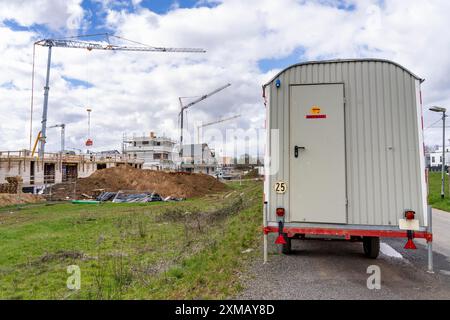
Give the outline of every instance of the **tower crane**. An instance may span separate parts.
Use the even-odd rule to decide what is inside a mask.
[[[220,123],[232,120],[240,117],[242,115],[237,115],[227,118],[225,118],[214,121],[197,126],[197,135],[198,143],[200,143],[200,128],[208,127],[209,126]]]
[[[64,153],[65,147],[65,124],[58,124],[48,127],[48,129],[55,128],[61,127],[61,153]]]
[[[39,157],[43,158],[45,150],[47,114],[48,109],[49,84],[51,61],[51,55],[53,47],[86,49],[90,51],[93,50],[118,51],[154,52],[183,52],[202,53],[207,52],[203,49],[197,48],[173,48],[155,47],[133,41],[117,36],[104,33],[106,34],[99,34],[83,36],[79,36],[66,39],[43,39],[35,42],[33,46],[40,45],[38,46],[48,47],[48,51],[46,75],[44,90],[44,96],[42,120],[42,125],[39,148]],[[110,44],[110,37],[112,37],[128,41],[138,45],[129,46]],[[87,41],[77,40],[74,38],[91,37],[93,36],[105,36],[107,41]],[[34,55],[33,57],[33,84],[34,82]]]
[[[232,85],[229,83],[225,85],[216,89],[211,92],[204,95],[191,102],[186,105],[183,105],[182,98],[183,97],[179,97],[180,109],[180,155],[182,151],[183,139],[183,129],[184,121],[183,117],[184,111],[196,104],[219,92],[227,88]]]

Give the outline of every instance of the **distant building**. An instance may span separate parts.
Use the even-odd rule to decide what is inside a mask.
[[[441,170],[440,169],[442,165],[442,147],[441,147],[436,150],[432,152],[430,152],[425,155],[426,159],[426,166],[432,170],[437,169]],[[447,146],[445,150],[446,151],[445,160],[445,166],[449,166],[450,164],[450,146]]]
[[[426,153],[425,156],[425,166],[428,168],[432,167],[431,166],[431,158],[430,153]]]
[[[183,145],[181,152],[181,168],[183,171],[196,173],[213,174],[217,167],[217,161],[215,157],[215,152],[209,148],[207,144],[203,143],[204,144],[195,144]]]
[[[174,141],[167,137],[158,137],[151,131],[149,136],[142,136],[124,137],[123,142],[123,153],[128,155],[134,159],[143,160],[143,169],[164,170],[175,170],[177,167],[176,163],[177,155],[175,148],[175,141]]]
[[[121,154],[120,153],[118,150],[107,150],[105,151],[101,151],[93,152],[91,153],[97,156],[113,157]]]
[[[233,166],[235,163],[235,161],[233,157],[229,156],[223,156],[218,158],[218,165],[221,167],[226,167]]]

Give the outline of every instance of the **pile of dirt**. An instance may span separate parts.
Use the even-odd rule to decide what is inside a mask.
[[[13,194],[21,193],[23,181],[22,177],[18,176],[13,176],[15,177],[7,177],[4,179],[8,182],[0,184],[0,193],[4,193]]]
[[[45,200],[42,196],[38,195],[28,194],[25,193],[21,194],[10,194],[0,193],[0,207],[7,206],[22,204],[35,203],[37,203],[45,201]]]
[[[147,191],[155,192],[159,194],[163,197],[171,196],[179,198],[187,198],[204,195],[209,193],[222,191],[226,189],[226,185],[211,176],[203,174],[193,174],[181,172],[168,172],[138,169],[130,167],[116,167],[106,169],[98,170],[88,177],[77,179],[75,183],[67,183],[57,184],[52,187],[52,200],[61,200],[77,198],[81,198],[87,195],[92,196],[96,196],[99,190],[112,192],[116,192],[120,190]]]

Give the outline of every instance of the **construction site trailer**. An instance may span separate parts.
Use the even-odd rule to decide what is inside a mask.
[[[420,87],[423,80],[399,64],[390,61],[374,59],[305,62],[288,67],[263,86],[263,95],[266,107],[266,125],[267,131],[266,154],[271,160],[266,162],[264,194],[265,198],[264,231],[266,235],[271,232],[279,233],[277,243],[282,244],[284,252],[289,252],[292,238],[304,239],[309,236],[338,237],[349,240],[363,241],[365,255],[374,258],[379,254],[379,237],[404,237],[407,241],[406,248],[414,248],[413,238],[425,238],[431,247],[431,217],[428,213],[426,175],[423,138],[421,94]]]

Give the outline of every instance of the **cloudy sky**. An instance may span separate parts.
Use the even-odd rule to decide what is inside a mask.
[[[450,29],[450,0],[316,0],[132,0],[128,1],[96,0],[0,0],[0,150],[17,150],[29,147],[32,57],[34,41],[44,38],[64,38],[81,34],[108,33],[154,46],[175,47],[197,47],[206,49],[208,53],[152,53],[91,51],[76,49],[54,48],[52,59],[48,124],[65,123],[67,127],[67,146],[82,149],[87,136],[86,106],[92,108],[92,133],[95,149],[120,149],[123,134],[140,134],[152,131],[178,139],[178,96],[200,96],[230,81],[231,87],[193,107],[187,114],[187,126],[191,131],[200,120],[205,122],[240,114],[241,118],[215,128],[220,131],[226,128],[257,129],[263,127],[264,111],[261,95],[261,85],[280,69],[297,62],[319,59],[373,57],[395,60],[426,80],[422,88],[425,106],[440,104],[450,108],[450,38],[447,34]],[[40,130],[47,48],[36,46],[33,136]],[[439,123],[425,130],[426,144],[439,144],[442,129],[436,128]],[[47,151],[57,151],[59,147],[59,129],[49,129]],[[424,111],[425,127],[432,125],[440,116]],[[111,39],[120,45],[126,43]]]

